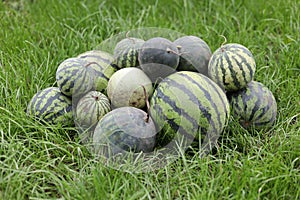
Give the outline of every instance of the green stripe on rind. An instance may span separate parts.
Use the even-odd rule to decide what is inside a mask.
[[[271,126],[275,122],[276,118],[277,108],[277,104],[275,99],[271,91],[261,83],[255,81],[251,81],[246,88],[238,92],[229,95],[230,104],[231,104],[233,112],[233,116],[241,121],[243,126],[246,124],[250,126],[261,127],[266,127]]]
[[[133,67],[137,67],[137,61],[136,63],[137,58],[137,54],[138,54],[137,50],[136,50],[132,48],[128,48],[124,50],[117,55],[116,56],[116,62],[119,68]]]
[[[209,73],[209,77],[214,81],[222,88],[229,92],[236,91],[245,87],[253,78],[255,72],[256,66],[253,56],[249,50],[245,47],[241,45],[237,44],[226,44],[215,51],[212,56],[210,60],[208,69]]]
[[[204,98],[199,99],[200,103],[204,103],[202,104],[208,103],[205,106],[212,108],[210,111],[212,111],[212,118],[218,120],[214,120],[211,122],[214,127],[214,123],[218,124],[216,125],[215,126],[216,132],[221,132],[227,119],[229,110],[229,104],[227,100],[226,96],[222,90],[212,81],[206,77],[200,74],[191,74],[195,76],[190,76],[186,74],[180,73],[179,72],[180,75],[185,77],[189,80],[191,85],[195,85],[205,94],[203,95],[199,93],[199,97],[200,96]],[[223,108],[222,112],[218,109],[222,109]],[[213,88],[216,90],[211,90],[211,88]],[[196,77],[198,76],[203,76],[201,77]]]
[[[175,131],[181,126],[182,127],[182,131],[181,133],[185,135],[187,137],[192,139],[196,137],[196,133],[198,128],[197,120],[197,116],[190,116],[188,112],[187,112],[182,108],[180,103],[170,99],[170,97],[159,89],[158,87],[156,90],[156,94],[155,94],[158,99],[158,101],[152,100],[156,103],[151,111],[151,115],[153,119],[158,121],[158,125],[160,129],[161,129],[163,125],[162,122],[166,120],[166,121],[171,128]],[[161,118],[157,120],[156,116],[162,117]],[[155,111],[159,111],[158,112],[155,116]],[[175,132],[170,134],[175,135]],[[179,92],[180,91],[176,91],[172,90],[175,92]],[[167,110],[169,111],[167,112],[163,112]],[[200,118],[200,112],[198,117]],[[171,133],[167,133],[165,134],[169,134]],[[192,107],[193,105],[189,106]],[[184,124],[184,126],[181,125]]]
[[[87,128],[92,127],[107,113],[111,110],[110,104],[108,99],[105,95],[100,92],[95,91],[91,91],[81,98],[77,105],[76,110],[76,114],[75,119],[80,126],[84,126],[84,128]],[[96,97],[100,98],[97,100],[94,98]]]
[[[90,90],[93,86],[93,79],[90,71],[87,67],[89,63],[79,58],[69,58],[60,64],[57,70],[56,75],[57,84],[61,91],[66,95],[71,97],[75,95],[75,96],[80,95]]]
[[[96,63],[94,64],[90,64],[88,68],[91,70],[91,73],[93,77],[94,81],[93,89],[97,91],[104,92],[107,86],[109,78],[118,70],[114,64],[113,65],[114,59],[112,55],[106,52],[98,50],[91,50],[93,51],[88,51],[77,56],[80,58],[90,63]]]
[[[175,135],[174,131],[174,127],[181,127],[184,132],[188,137],[195,136],[205,129],[206,132],[219,134],[224,127],[229,113],[229,105],[227,100],[223,100],[220,96],[222,96],[226,99],[224,92],[214,83],[210,79],[193,72],[179,72],[164,79],[155,91],[150,102],[151,104],[151,115],[158,124],[161,127],[165,120],[169,125],[164,127],[160,134],[161,138],[169,140]],[[207,113],[204,121],[199,119],[205,115],[205,111]],[[221,109],[217,107],[225,105],[225,108]],[[163,133],[167,129],[172,132]],[[218,103],[211,102],[211,99],[212,99]],[[195,129],[199,133],[195,134]],[[215,92],[216,87],[219,91]],[[210,87],[212,83],[215,86]],[[191,133],[192,129],[194,132]]]
[[[60,92],[59,88],[55,87],[50,87],[36,93],[32,98],[28,105],[27,110],[27,114],[34,116],[40,119],[42,119],[52,124],[61,123],[72,121],[72,105],[71,100]]]

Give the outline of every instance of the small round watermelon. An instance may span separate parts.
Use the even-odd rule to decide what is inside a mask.
[[[274,123],[276,119],[277,111],[277,104],[275,99],[271,91],[265,86],[261,83],[256,81],[251,81],[247,86],[247,87],[241,90],[228,94],[228,98],[232,109],[232,114],[239,122],[244,128],[250,128],[252,127],[256,129],[271,127]]]
[[[130,152],[138,153],[142,151],[143,152],[149,152],[153,151],[155,144],[155,139],[156,131],[155,126],[151,118],[146,112],[137,108],[133,107],[122,107],[113,110],[105,115],[98,123],[94,131],[93,138],[94,153],[97,155],[108,157],[121,153],[122,154]]]
[[[116,44],[114,51],[114,57],[116,65],[120,68],[133,67],[138,67],[139,65],[138,58],[138,54],[139,50],[145,41],[141,39],[132,37],[128,37],[124,39],[123,39]]]
[[[26,111],[29,116],[33,116],[38,119],[43,120],[48,123],[53,124],[73,124],[72,106],[72,102],[70,98],[61,93],[60,89],[56,87],[48,87],[36,93],[32,98],[29,103]]]
[[[57,70],[56,73],[56,78],[57,84],[60,89],[62,93],[70,97],[77,97],[84,94],[92,89],[94,81],[93,78],[93,74],[90,68],[91,63],[83,59],[74,57],[75,58],[69,58],[65,60],[59,65]]]
[[[158,145],[162,147],[166,146],[173,145],[175,141],[183,144],[182,148],[186,148],[189,144],[194,143],[202,146],[201,150],[209,151],[214,145],[217,139],[223,130],[228,120],[230,110],[228,101],[226,95],[220,87],[209,78],[197,72],[181,71],[182,72],[177,72],[165,78],[158,86],[155,90],[150,101],[150,114],[156,124],[158,132],[157,141]]]
[[[128,106],[132,106],[138,108],[144,108],[146,104],[146,96],[149,97],[152,95],[153,89],[151,80],[148,77],[141,69],[132,67],[127,68],[123,68],[114,73],[110,79],[108,83],[107,94],[111,102],[113,108],[123,107]]]
[[[93,87],[92,89],[103,93],[106,89],[107,85],[109,79],[116,70],[117,72],[117,66],[113,64],[114,60],[113,56],[110,54],[106,52],[98,50],[92,50],[83,53],[77,56],[77,57],[87,61],[89,64],[90,62],[89,68],[93,77],[94,83],[93,82]]]
[[[223,89],[228,92],[236,91],[246,87],[249,82],[253,80],[256,68],[256,64],[254,58],[252,54],[245,46],[239,44],[233,43],[229,43],[231,44],[226,44],[222,46],[213,53],[208,66],[208,74],[211,79],[215,82]]]
[[[81,98],[80,99],[77,104],[75,114],[75,118],[76,124],[80,127],[84,129],[88,129],[93,128],[102,117],[111,110],[109,99],[102,93],[97,91],[90,91]]]
[[[175,72],[179,62],[179,53],[177,48],[175,44],[169,40],[165,38],[159,37],[155,37],[145,41],[140,50],[138,55],[138,59],[140,64],[140,67],[154,83],[159,81],[169,75]]]
[[[179,48],[180,57],[179,64],[177,68],[178,71],[192,71],[201,73],[207,76],[208,76],[208,65],[210,58],[212,54],[210,48],[206,42],[200,38],[195,36],[189,35],[191,36],[184,36],[179,38],[174,41],[174,44],[177,45],[178,50]]]

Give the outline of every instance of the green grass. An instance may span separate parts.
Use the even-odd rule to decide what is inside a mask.
[[[242,1],[234,0],[221,2],[216,0],[207,1],[171,0],[158,1],[134,0],[130,4],[122,0],[107,1],[43,0],[33,1],[0,1],[0,171],[0,199],[190,199],[300,199],[300,59],[299,55],[300,35],[300,2],[291,0]],[[278,118],[271,130],[247,132],[234,123],[229,124],[212,153],[205,158],[189,158],[185,155],[172,164],[154,172],[139,174],[123,172],[108,168],[95,160],[79,142],[79,138],[72,128],[66,128],[42,125],[28,118],[25,113],[26,106],[31,98],[38,90],[55,85],[55,72],[58,65],[65,59],[94,48],[105,39],[120,32],[141,27],[158,27],[172,29],[186,34],[199,36],[207,42],[214,52],[225,40],[219,35],[224,35],[229,43],[235,42],[247,46],[254,54],[257,65],[256,81],[260,81],[272,90],[278,104]]]

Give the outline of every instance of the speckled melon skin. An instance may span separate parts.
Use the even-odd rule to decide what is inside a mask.
[[[256,69],[256,64],[253,56],[249,49],[242,45],[234,43],[229,43],[231,44],[226,44],[222,46],[213,53],[208,66],[208,76],[215,82],[223,89],[228,92],[233,92],[241,89],[246,87],[248,83],[253,80]]]
[[[179,50],[180,57],[179,64],[177,68],[178,71],[192,71],[201,73],[207,76],[208,76],[208,64],[212,53],[209,46],[208,45],[205,41],[198,37],[190,35],[191,36],[184,36],[179,38],[174,41],[174,44],[178,46],[177,47]]]
[[[258,129],[271,127],[275,123],[277,112],[277,104],[275,98],[270,90],[265,86],[261,83],[256,81],[251,81],[247,86],[247,87],[243,89],[236,92],[230,93],[228,94],[228,98],[231,106],[232,112],[231,112],[234,118],[237,119],[242,126],[247,129],[253,128]]]
[[[155,145],[155,139],[156,131],[155,126],[151,118],[147,120],[147,113],[141,110],[134,107],[122,107],[113,110],[105,115],[98,123],[94,131],[93,138],[93,144],[94,148],[93,151],[96,155],[100,155],[108,157],[114,155],[118,153],[122,153],[133,152],[138,153],[142,151],[145,152],[152,152]]]
[[[114,57],[116,65],[120,68],[119,69],[127,67],[138,67],[139,65],[138,57],[138,53],[145,41],[141,39],[132,37],[128,37],[123,39],[117,43],[115,48],[114,51]]]
[[[115,73],[113,75],[109,80],[107,90],[107,94],[111,102],[112,107],[115,108],[128,106],[132,106],[138,108],[144,108],[146,104],[144,89],[145,88],[147,97],[151,97],[153,91],[152,84],[151,80],[147,76],[142,70],[138,68],[131,67],[129,68],[124,68],[119,70]]]
[[[33,96],[28,105],[26,113],[30,116],[32,116],[36,118],[52,124],[73,125],[74,123],[72,112],[72,103],[70,98],[61,93],[61,91],[56,87],[48,87],[38,92]]]
[[[93,85],[92,89],[100,92],[105,93],[106,92],[106,88],[110,77],[118,70],[118,68],[114,63],[114,59],[112,55],[106,52],[98,50],[92,50],[79,54],[77,57],[82,59],[90,63],[89,68],[91,72],[91,74],[93,78]]]

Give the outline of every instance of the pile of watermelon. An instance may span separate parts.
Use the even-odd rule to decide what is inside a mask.
[[[125,36],[114,47],[111,53],[100,49],[89,51],[67,59],[60,63],[56,72],[56,87],[50,87],[36,93],[28,104],[27,114],[44,123],[55,124],[62,124],[66,126],[74,126],[78,129],[82,144],[91,144],[93,154],[107,156],[116,155],[123,152],[148,153],[161,149],[179,147],[185,149],[191,147],[208,153],[216,143],[220,135],[228,124],[230,116],[237,120],[244,129],[253,128],[258,129],[271,127],[275,122],[277,110],[276,101],[271,91],[261,83],[254,80],[256,65],[253,55],[244,45],[232,43],[224,44],[212,53],[206,42],[197,36],[182,36],[173,40],[163,37],[140,38]]]

